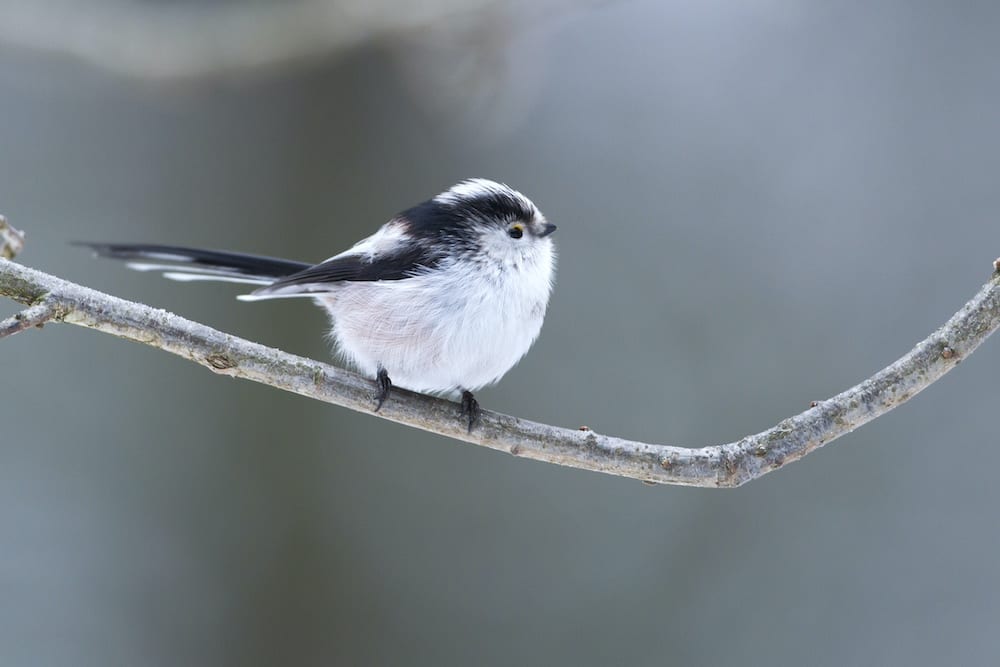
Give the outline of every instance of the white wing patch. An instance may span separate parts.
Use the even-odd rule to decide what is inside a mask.
[[[363,239],[347,250],[331,257],[324,261],[329,261],[351,255],[364,255],[370,258],[377,255],[391,254],[397,248],[409,240],[409,233],[404,222],[394,219],[385,224],[373,234]]]

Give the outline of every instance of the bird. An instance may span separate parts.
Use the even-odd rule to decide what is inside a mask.
[[[256,289],[236,297],[244,302],[293,297],[309,297],[329,315],[333,347],[347,365],[375,381],[374,410],[379,411],[395,386],[422,393],[461,399],[460,415],[471,433],[482,412],[473,392],[496,383],[523,358],[540,334],[554,282],[557,255],[551,235],[556,229],[529,198],[505,184],[481,178],[465,179],[430,199],[398,213],[375,232],[347,249],[317,264],[243,253],[158,244],[79,242],[99,256],[126,261],[131,270],[159,272],[168,279],[180,281],[218,281],[255,285]]]

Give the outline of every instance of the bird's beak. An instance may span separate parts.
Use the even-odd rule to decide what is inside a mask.
[[[548,223],[543,226],[542,230],[538,236],[541,237],[545,237],[549,235],[554,232],[557,228],[557,226],[550,223]]]

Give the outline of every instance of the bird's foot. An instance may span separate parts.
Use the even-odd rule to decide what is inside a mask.
[[[389,397],[392,387],[392,383],[386,370],[380,367],[377,374],[375,381],[377,387],[375,397],[376,403],[375,412],[379,411],[385,401]]]
[[[478,402],[470,391],[463,389],[462,396],[460,417],[468,417],[468,431],[470,434],[480,417],[481,413],[481,409]]]

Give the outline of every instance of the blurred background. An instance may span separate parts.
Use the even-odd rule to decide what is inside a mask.
[[[180,285],[134,273],[68,245],[72,239],[165,242],[322,260],[369,233],[394,213],[472,175],[502,180],[525,192],[558,226],[559,277],[543,335],[524,361],[479,399],[490,410],[642,440],[693,446],[726,442],[757,432],[870,375],[934,330],[980,288],[1000,250],[999,4],[606,1],[158,2],[0,1],[0,211],[28,234],[24,264],[293,352],[327,360],[323,315],[306,302],[238,303],[234,285]],[[1000,651],[997,406],[1000,341],[991,339],[973,358],[912,402],[793,466],[732,491],[663,487],[521,460],[209,372],[153,349],[74,327],[52,325],[0,343],[4,388],[0,408],[0,665],[631,664],[986,664]]]

